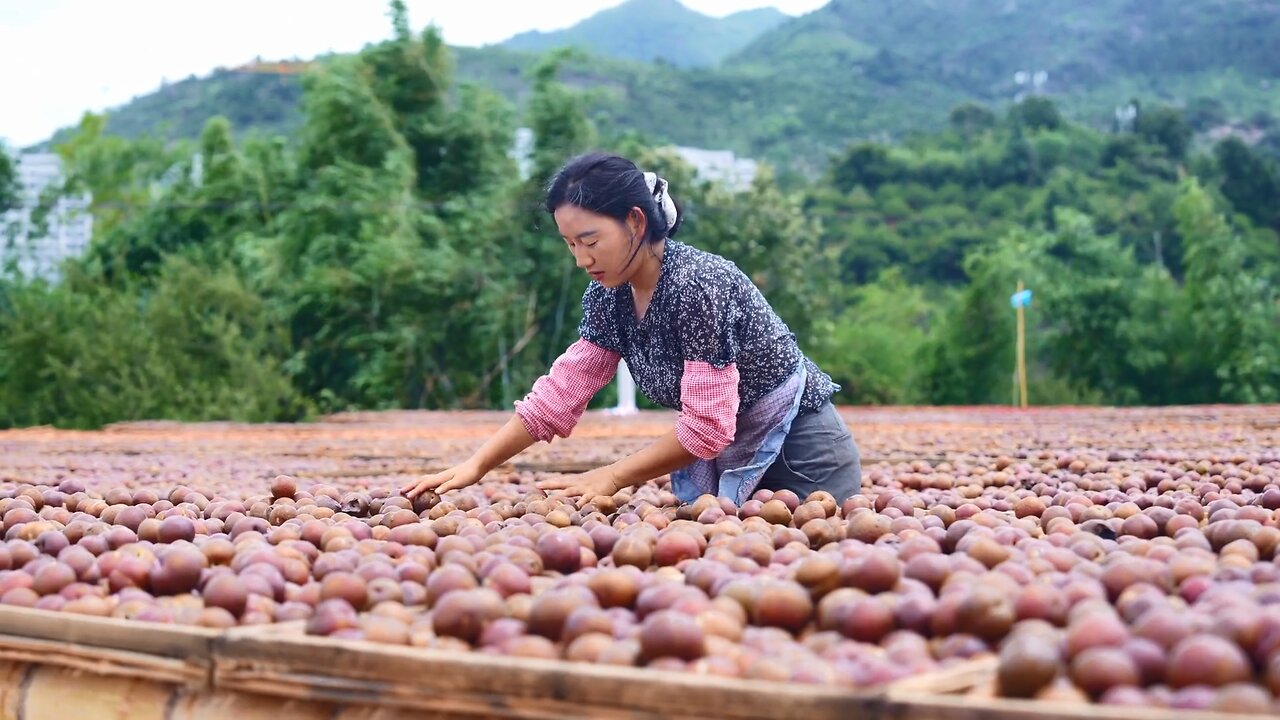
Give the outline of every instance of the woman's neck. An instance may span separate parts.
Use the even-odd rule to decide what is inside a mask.
[[[636,259],[643,262],[630,279],[629,283],[634,291],[650,296],[655,290],[660,276],[662,261],[666,247],[666,239],[656,242],[652,247],[641,249]]]

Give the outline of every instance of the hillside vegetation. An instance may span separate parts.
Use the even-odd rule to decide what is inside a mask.
[[[734,13],[722,18],[711,17],[687,8],[676,0],[630,0],[603,11],[567,29],[549,32],[532,31],[519,34],[499,44],[509,50],[542,51],[567,47],[576,47],[598,55],[645,62],[660,61],[683,68],[712,66],[746,46],[762,34],[787,20],[788,16],[774,8],[761,8]]]
[[[536,43],[551,44],[583,35],[611,39],[562,64],[564,82],[574,88],[592,90],[587,110],[609,137],[637,131],[656,141],[733,150],[812,177],[836,154],[859,139],[902,140],[914,132],[937,132],[952,107],[972,101],[1001,112],[1030,88],[1015,83],[1015,73],[1045,71],[1048,79],[1038,92],[1052,98],[1066,118],[1100,130],[1112,126],[1116,108],[1133,101],[1182,107],[1192,128],[1201,133],[1231,124],[1265,135],[1264,148],[1280,148],[1274,126],[1280,114],[1280,93],[1271,85],[1280,74],[1280,6],[1269,0],[1220,0],[1198,3],[1162,3],[1149,0],[1100,0],[1084,4],[1058,0],[835,0],[811,14],[781,22],[713,65],[690,59],[697,53],[720,55],[724,47],[712,32],[672,32],[648,43],[630,34],[639,11],[689,13],[672,0],[635,0]],[[187,79],[112,111],[109,131],[133,138],[149,132],[193,139],[207,119],[220,114],[246,132],[288,133],[301,125],[299,76],[221,70],[208,77]],[[493,89],[518,106],[528,99],[537,52],[497,46],[453,49],[457,80]],[[663,48],[667,61],[637,61],[637,48]],[[527,36],[508,45],[520,46],[535,42]]]
[[[1143,103],[1130,123],[1103,131],[1070,120],[1052,98],[1031,96],[1001,112],[965,103],[936,118],[937,130],[896,141],[858,140],[840,151],[811,178],[786,188],[768,168],[743,193],[695,180],[693,171],[641,133],[613,136],[557,54],[534,67],[529,94],[519,108],[492,90],[457,85],[449,70],[460,60],[433,31],[415,35],[397,1],[394,39],[320,65],[303,79],[302,116],[292,142],[247,134],[223,116],[207,122],[197,141],[132,140],[106,134],[108,119],[90,115],[59,149],[69,171],[67,194],[92,193],[95,235],[89,254],[66,263],[60,283],[0,274],[0,425],[52,424],[84,427],[137,418],[288,420],[328,411],[363,408],[509,408],[576,336],[584,278],[540,205],[545,180],[571,155],[588,148],[616,149],[668,178],[687,215],[680,239],[733,260],[753,279],[811,356],[842,386],[839,403],[1010,403],[1014,352],[1012,294],[1020,280],[1035,292],[1026,330],[1032,403],[1158,404],[1280,401],[1280,167],[1239,137],[1197,147],[1188,115],[1176,108]],[[523,179],[508,154],[517,126],[534,130],[532,174]]]

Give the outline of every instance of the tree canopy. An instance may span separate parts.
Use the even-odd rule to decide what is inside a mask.
[[[318,64],[303,80],[303,118],[293,138],[241,132],[227,117],[214,117],[194,140],[128,139],[105,132],[110,118],[87,114],[75,133],[57,146],[68,173],[61,193],[93,193],[94,239],[87,255],[66,261],[57,283],[10,274],[0,279],[0,424],[87,427],[138,418],[293,420],[350,408],[509,408],[575,337],[585,279],[574,267],[540,203],[547,180],[569,156],[593,147],[619,152],[668,177],[687,214],[681,239],[735,261],[761,289],[804,348],[843,388],[836,401],[848,403],[1008,403],[1012,396],[1014,316],[1008,300],[1020,280],[1035,292],[1027,315],[1031,402],[1134,404],[1275,401],[1280,393],[1280,222],[1273,199],[1280,172],[1264,150],[1232,136],[1205,148],[1187,141],[1195,116],[1157,103],[1141,104],[1134,122],[1099,131],[1071,121],[1048,97],[1032,96],[1007,109],[964,102],[939,116],[938,130],[883,143],[847,135],[814,180],[783,183],[778,168],[766,163],[750,188],[736,190],[700,178],[658,139],[638,132],[620,133],[593,110],[593,95],[565,80],[580,54],[551,52],[526,71],[531,95],[519,106],[493,90],[458,80],[456,55],[433,28],[413,34],[401,3],[393,3],[391,40]],[[534,131],[527,177],[509,151],[518,126]],[[11,159],[0,155],[0,203],[16,204]]]

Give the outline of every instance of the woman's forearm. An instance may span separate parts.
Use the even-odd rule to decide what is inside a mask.
[[[610,468],[621,487],[633,486],[664,475],[687,465],[698,458],[684,448],[677,439],[675,430],[672,429],[648,446],[612,464]]]
[[[483,474],[506,462],[536,442],[535,438],[530,434],[521,418],[513,414],[506,424],[475,451],[467,462],[475,466]]]

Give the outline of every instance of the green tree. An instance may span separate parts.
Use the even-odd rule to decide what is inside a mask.
[[[1013,127],[1031,131],[1040,130],[1056,130],[1063,126],[1064,122],[1060,112],[1053,101],[1043,96],[1030,96],[1011,107],[1008,113],[1009,121]]]
[[[1277,201],[1280,196],[1280,172],[1275,163],[1266,160],[1237,137],[1232,136],[1218,143],[1213,152],[1217,167],[1222,177],[1221,191],[1236,210],[1250,218],[1254,223],[1280,231],[1280,208]]]
[[[280,366],[288,337],[270,322],[260,298],[248,291],[230,268],[212,269],[175,258],[164,262],[154,286],[97,287],[87,291],[65,284],[54,287],[42,281],[4,283],[0,288],[0,427],[46,424],[87,429],[118,420],[151,419],[261,421],[297,420],[307,414],[307,405]]]
[[[1163,147],[1171,158],[1181,159],[1185,156],[1194,132],[1180,111],[1173,108],[1161,106],[1154,108],[1142,108],[1134,122],[1134,129],[1137,134],[1153,144]]]
[[[333,59],[306,77],[304,98],[305,120],[301,134],[299,149],[301,172],[307,174],[342,165],[381,169],[393,154],[402,159],[408,157],[411,149],[397,127],[397,118],[375,91],[358,57],[341,57]],[[405,170],[411,170],[412,163]]]
[[[63,160],[64,184],[62,195],[77,196],[87,193],[92,198],[89,209],[94,219],[94,238],[101,238],[144,211],[150,203],[154,188],[162,185],[175,166],[189,158],[190,146],[186,143],[167,144],[158,139],[146,138],[131,140],[106,134],[107,116],[85,113],[73,137],[54,147]]]
[[[213,265],[230,258],[235,239],[241,232],[256,232],[264,227],[271,216],[262,201],[270,192],[234,143],[230,124],[225,118],[215,117],[209,121],[191,158],[177,163],[167,176],[157,198],[138,207],[135,211],[105,232],[93,246],[89,261],[111,278],[126,276],[146,277],[154,275],[168,255],[179,252],[201,256]]]
[[[973,137],[995,128],[997,121],[995,114],[989,109],[981,105],[971,102],[959,105],[952,109],[948,117],[948,121],[951,127],[959,132],[965,137]]]
[[[1175,348],[1166,330],[1177,322],[1176,286],[1166,271],[1143,269],[1116,236],[1097,235],[1091,219],[1076,210],[1062,209],[1055,214],[1054,231],[1015,229],[990,248],[976,248],[964,261],[970,280],[925,346],[924,391],[930,401],[944,404],[1006,402],[1010,399],[1015,347],[1013,312],[1007,301],[1020,280],[1033,291],[1034,303],[1027,312],[1028,391],[1034,404],[1104,401],[1119,404],[1135,404],[1168,399]]]
[[[506,101],[490,91],[472,86],[460,86],[457,93],[458,103],[439,114],[438,121],[430,126],[420,126],[418,133],[411,140],[417,162],[419,192],[424,199],[438,203],[474,193],[504,193],[510,191],[518,170],[508,151],[514,144],[514,111]]]
[[[596,145],[599,136],[587,114],[587,96],[566,86],[558,79],[563,64],[576,53],[560,50],[546,55],[531,71],[532,91],[525,108],[525,123],[534,137],[529,175],[512,195],[507,207],[510,223],[501,247],[507,282],[488,285],[494,297],[492,306],[506,329],[494,348],[498,364],[506,369],[501,375],[502,383],[493,386],[490,398],[505,405],[528,388],[575,338],[581,309],[579,299],[585,283],[565,248],[553,221],[543,207],[546,184],[569,158]]]
[[[243,264],[253,269],[254,287],[276,299],[280,315],[288,320],[294,351],[287,365],[301,389],[327,409],[363,407],[433,407],[483,404],[493,380],[489,350],[504,324],[503,303],[513,285],[510,268],[493,260],[501,255],[489,240],[501,236],[508,221],[501,198],[509,194],[511,162],[502,152],[479,146],[511,135],[505,109],[482,94],[465,95],[456,107],[445,106],[432,88],[432,73],[443,63],[429,46],[438,39],[430,31],[418,40],[400,30],[394,39],[359,58],[332,62],[307,81],[307,108],[295,195],[262,239],[241,243]],[[405,77],[404,83],[388,83],[390,77]]]
[[[847,150],[831,167],[831,179],[835,187],[847,193],[857,187],[861,187],[870,192],[874,193],[884,184],[900,179],[905,175],[904,168],[894,160],[891,150],[884,146],[872,143],[860,143]]]
[[[531,173],[536,184],[544,184],[568,158],[595,144],[597,139],[596,131],[588,116],[588,96],[567,86],[559,80],[559,74],[567,61],[577,56],[576,51],[560,50],[549,54],[531,70],[532,91],[527,108],[527,119],[534,137]]]
[[[21,188],[18,181],[16,163],[4,146],[0,144],[0,214],[21,207]]]
[[[848,305],[832,320],[829,339],[815,355],[815,360],[842,388],[839,400],[859,404],[909,404],[923,401],[920,355],[935,325],[937,308],[926,296],[922,288],[906,283],[900,268],[888,268],[872,283],[850,289]]]
[[[22,195],[17,172],[15,160],[9,155],[4,145],[0,143],[0,249],[7,247],[15,240],[19,231],[17,219],[10,221],[5,216],[9,211],[21,208],[22,204]],[[0,266],[0,275],[4,274],[4,268]],[[12,261],[16,267],[16,257]]]
[[[1209,193],[1192,177],[1181,184],[1181,194],[1174,209],[1183,243],[1186,304],[1190,334],[1185,341],[1197,349],[1186,386],[1191,400],[1198,402],[1272,402],[1280,397],[1280,324],[1275,286],[1250,271],[1246,245],[1218,211]]]
[[[410,138],[422,122],[432,122],[434,114],[445,106],[445,98],[452,81],[452,66],[451,55],[437,28],[429,25],[418,38],[412,34],[406,7],[401,0],[391,0],[390,9],[394,36],[389,40],[365,49],[358,57],[365,70],[365,77],[372,89],[395,119],[397,130]]]
[[[1166,400],[1176,349],[1167,331],[1176,320],[1176,286],[1169,274],[1158,268],[1141,268],[1131,248],[1125,248],[1116,235],[1098,235],[1091,219],[1078,211],[1063,209],[1056,214],[1056,232],[1041,234],[1031,256],[1040,269],[1040,323],[1034,330],[1041,335],[1042,363],[1057,377],[1084,391],[1096,391],[1113,404],[1138,404]],[[1168,301],[1164,306],[1145,301],[1153,296]]]
[[[964,266],[970,281],[959,293],[942,317],[940,326],[921,351],[924,363],[922,383],[923,394],[929,403],[947,405],[1007,402],[1014,357],[1014,329],[1007,300],[1020,278],[1032,288],[1039,287],[1039,276],[1033,273],[1036,265],[1026,262],[1033,239],[1025,230],[1014,230],[1005,235],[995,247],[974,249],[965,259]]]
[[[333,407],[378,406],[392,401],[387,393],[362,378],[362,369],[377,349],[375,340],[389,319],[384,297],[397,288],[389,273],[413,272],[420,266],[415,254],[423,245],[418,233],[421,222],[414,193],[416,181],[412,151],[396,129],[391,113],[373,91],[356,61],[344,60],[329,65],[308,81],[308,115],[299,152],[303,177],[296,199],[276,219],[277,235],[269,241],[271,252],[256,286],[275,295],[289,321],[295,353],[289,364],[305,394],[323,399]]]

